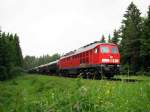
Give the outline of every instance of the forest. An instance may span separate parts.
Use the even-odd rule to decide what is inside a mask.
[[[23,58],[21,49],[19,43],[19,38],[17,34],[12,35],[14,34],[7,33],[0,31],[0,80],[4,80],[9,79],[16,76],[16,75],[21,72],[20,71],[24,70],[22,69],[23,67]]]

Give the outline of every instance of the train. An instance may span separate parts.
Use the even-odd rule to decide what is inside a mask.
[[[120,56],[119,49],[117,45],[112,43],[102,43],[99,41],[95,41],[95,42],[88,44],[75,50],[69,52],[62,56],[58,60],[33,68],[28,71],[31,73],[35,73],[52,74],[56,74],[60,76],[74,77],[81,76],[85,78],[90,78],[101,79],[103,76],[109,78],[113,77],[114,75],[119,73],[120,71]]]

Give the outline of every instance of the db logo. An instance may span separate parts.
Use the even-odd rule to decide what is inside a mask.
[[[110,59],[114,58],[112,57],[114,56],[110,56]]]

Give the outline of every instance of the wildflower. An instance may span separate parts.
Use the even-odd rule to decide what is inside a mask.
[[[106,92],[106,94],[110,94],[110,90],[108,89]]]
[[[85,96],[87,92],[87,88],[83,86],[82,86],[79,90],[83,97],[84,96]]]

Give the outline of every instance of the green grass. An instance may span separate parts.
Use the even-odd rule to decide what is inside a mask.
[[[67,78],[51,76],[33,75],[26,75],[18,77],[18,78],[3,82],[0,82],[0,112],[73,112],[129,112],[150,112],[150,77],[141,76],[139,77],[131,77],[137,79],[144,80],[139,82],[133,82],[129,83],[122,81],[95,80],[88,80],[76,78]],[[125,78],[124,76],[120,78]]]

